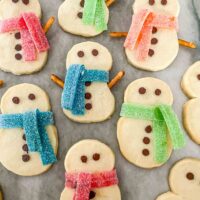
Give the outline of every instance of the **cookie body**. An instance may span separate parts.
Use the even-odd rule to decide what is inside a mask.
[[[85,92],[88,96],[85,100],[85,114],[81,116],[79,115],[74,115],[68,110],[64,110],[64,113],[71,119],[78,122],[85,123],[98,122],[103,121],[107,119],[111,116],[114,111],[115,107],[115,100],[113,95],[108,87],[107,83],[97,82],[87,83],[85,88]],[[66,62],[67,70],[73,64],[81,64],[85,65],[86,69],[97,70],[101,70],[110,71],[112,67],[112,59],[111,55],[107,49],[103,46],[97,43],[91,42],[84,42],[74,46],[68,53]],[[84,53],[82,57],[79,56],[80,52]],[[93,53],[96,52],[96,54]]]
[[[0,146],[1,152],[0,157],[0,161],[5,168],[14,173],[19,175],[26,176],[31,176],[40,174],[48,170],[52,165],[44,165],[42,164],[40,156],[38,152],[29,152],[26,141],[26,138],[24,134],[24,130],[20,128],[12,128],[10,129],[0,129]],[[12,114],[28,112],[32,110],[39,109],[44,112],[50,111],[50,104],[49,99],[46,93],[42,89],[37,86],[30,84],[26,83],[14,86],[7,90],[7,91],[3,96],[1,102],[1,110],[2,114]],[[48,125],[46,128],[47,133],[55,154],[57,153],[58,143],[57,133],[56,129],[54,125]]]
[[[133,118],[121,117],[118,122],[117,129],[117,136],[121,152],[127,160],[136,165],[143,168],[152,168],[159,167],[165,163],[157,163],[155,160],[153,151],[154,147],[153,126],[152,121],[137,119]],[[139,79],[131,83],[128,87],[125,92],[124,103],[133,103],[142,105],[147,106],[153,106],[159,104],[163,104],[172,105],[173,101],[173,97],[170,89],[168,85],[162,81],[158,79],[152,78],[145,78]],[[170,139],[169,137],[167,141],[168,145],[168,159],[172,152],[172,148]]]
[[[10,72],[16,75],[29,74],[36,72],[42,69],[43,67],[46,63],[48,55],[47,51],[41,53],[37,53],[37,57],[36,60],[32,61],[26,61],[23,57],[23,53],[21,35],[19,31],[11,31],[13,32],[1,33],[0,34],[0,69],[1,69],[6,72]],[[19,1],[15,3],[12,1],[6,0],[2,0],[0,3],[0,20],[4,20],[19,17],[21,13],[28,12],[32,12],[33,14],[34,12],[37,17],[41,18],[41,8],[38,0],[32,0],[27,4],[23,3],[23,1]]]
[[[176,57],[178,53],[179,47],[177,35],[177,30],[173,29],[167,29],[161,28],[154,26],[152,31],[151,40],[151,45],[149,50],[148,57],[142,60],[138,59],[136,55],[136,49],[131,50],[130,48],[126,48],[125,50],[129,63],[133,65],[134,67],[145,70],[150,71],[157,71],[162,70],[166,68],[173,62]],[[147,9],[157,14],[161,14],[167,16],[173,16],[177,18],[179,14],[180,8],[179,4],[177,0],[173,1],[165,1],[168,3],[165,5],[161,5],[163,4],[159,1],[160,2],[154,2],[154,4],[149,4],[149,1],[141,0],[136,0],[133,6],[134,14],[136,14],[142,10],[143,9]]]
[[[187,158],[182,160],[175,164],[175,165],[171,170],[169,177],[169,183],[171,190],[171,192],[169,192],[158,197],[157,200],[197,200],[199,197],[200,193],[199,189],[200,165],[200,161],[197,159],[191,158]]]
[[[63,29],[64,31],[77,35],[88,37],[99,35],[103,31],[97,31],[95,27],[91,25],[85,25],[82,21],[83,12],[84,2],[83,0],[65,0],[60,7],[58,13],[58,20],[60,25]],[[109,11],[105,4],[106,22],[108,22],[109,16]]]
[[[80,173],[97,173],[114,170],[113,169],[115,164],[115,159],[114,155],[112,151],[109,147],[102,143],[96,140],[84,140],[79,142],[73,146],[71,148],[68,152],[65,159],[65,168],[68,174],[69,173],[75,173],[73,172]],[[104,200],[108,199],[112,199],[121,200],[121,196],[119,188],[116,184],[108,187],[102,187],[97,189],[93,188],[90,192],[90,199]],[[60,200],[73,200],[75,189],[73,189],[66,187],[62,192]]]

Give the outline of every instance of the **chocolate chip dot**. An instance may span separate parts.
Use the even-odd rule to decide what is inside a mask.
[[[81,161],[84,163],[88,162],[87,161],[87,156],[83,156],[85,155],[81,156]]]
[[[22,59],[22,55],[18,53],[18,54],[15,55],[15,57],[17,60],[21,60]]]
[[[18,43],[15,47],[16,52],[17,51],[21,51],[22,50],[22,46],[19,44]]]
[[[81,0],[80,5],[82,7],[84,7],[85,1],[86,0]]]
[[[24,144],[22,148],[23,150],[24,151],[28,153],[28,145],[26,144]]]
[[[12,0],[13,3],[16,3],[20,0]]]
[[[145,94],[146,93],[146,89],[144,87],[140,87],[142,88],[139,88],[139,93],[141,94]]]
[[[92,104],[88,103],[85,105],[85,107],[87,110],[91,110],[92,108]]]
[[[186,174],[186,178],[189,180],[194,180],[194,174],[190,172]]]
[[[24,133],[22,137],[23,139],[24,140],[26,141],[26,135]]]
[[[94,199],[96,195],[97,194],[93,191],[90,191],[89,198],[90,199]]]
[[[83,13],[82,12],[78,12],[77,16],[81,19],[82,19],[83,15]]]
[[[151,44],[155,45],[156,44],[158,43],[158,39],[156,38],[152,38],[151,40]]]
[[[145,128],[146,133],[151,133],[152,131],[152,126],[150,125]]]
[[[148,137],[144,137],[143,142],[145,144],[149,144],[150,143],[150,139]]]
[[[91,85],[91,83],[92,82],[89,81],[85,82],[85,86],[87,86],[87,87]]]
[[[161,91],[160,89],[156,89],[155,91],[155,95],[160,96],[162,92]]]
[[[154,5],[155,4],[155,0],[149,0],[149,5]]]
[[[15,33],[15,38],[17,39],[21,39],[21,35],[20,32],[16,32],[18,33]]]
[[[148,149],[144,149],[142,152],[143,155],[145,156],[149,156],[150,153]]]
[[[18,97],[14,97],[13,96],[12,101],[14,104],[19,104],[20,103],[20,99]]]
[[[158,29],[155,27],[153,27],[152,32],[153,34],[157,33]]]
[[[91,99],[92,96],[91,93],[86,93],[85,95],[85,99]]]
[[[30,4],[29,3],[29,0],[22,0],[22,2],[26,5]]]
[[[31,100],[35,100],[36,99],[35,95],[31,93],[32,94],[29,94],[28,98]]]
[[[82,51],[78,51],[77,55],[79,56],[77,57],[84,57],[84,52]]]
[[[98,161],[100,158],[100,154],[96,153],[93,155],[93,160]]]
[[[153,49],[149,49],[148,55],[151,57],[154,55],[154,50]]]
[[[26,154],[27,155],[22,155],[22,159],[24,162],[28,162],[30,160],[30,156]]]
[[[97,56],[99,54],[98,50],[94,49],[93,48],[92,53],[93,56]]]
[[[200,74],[198,74],[197,77],[198,80],[200,80]]]
[[[167,5],[167,0],[161,0],[161,4],[163,5]]]

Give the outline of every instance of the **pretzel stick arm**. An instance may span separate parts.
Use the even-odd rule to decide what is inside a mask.
[[[62,88],[64,88],[64,81],[54,74],[51,75],[51,80],[57,85]]]
[[[115,1],[115,0],[106,0],[106,4],[108,8],[109,7],[116,2]]]
[[[43,27],[44,33],[46,34],[52,26],[55,21],[55,17],[52,16],[52,18],[51,16]]]

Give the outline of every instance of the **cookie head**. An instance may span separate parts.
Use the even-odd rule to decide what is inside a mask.
[[[163,104],[172,105],[173,101],[173,96],[171,91],[168,85],[164,82],[158,79],[157,79],[149,77],[145,78],[139,79],[131,83],[126,90],[124,99],[125,103],[133,103],[137,104],[148,105],[153,106],[159,104]]]
[[[35,85],[25,83],[23,84],[17,85],[10,88],[6,91],[1,100],[1,110],[3,114],[21,113],[31,111],[38,109],[45,112],[46,111],[50,109],[49,105],[49,100],[45,92],[37,86]]]
[[[169,15],[177,17],[179,14],[180,10],[180,6],[178,0],[136,0],[133,6],[134,12],[137,12],[143,9],[148,9],[152,11],[153,12],[166,15]]]
[[[109,71],[112,67],[112,57],[109,51],[103,46],[97,43],[93,42],[82,42],[84,43],[80,43],[72,47],[67,56],[67,69],[70,65],[75,64],[84,64],[87,69],[104,70]]]
[[[36,14],[39,18],[41,15],[41,9],[40,4],[38,0],[1,0],[0,5],[0,20],[1,18],[3,19],[15,17],[18,17],[21,13],[26,12],[32,12]]]
[[[79,172],[92,173],[110,171],[114,169],[115,160],[114,155],[112,151],[109,147],[102,143],[96,140],[84,140],[79,142],[73,146],[71,148],[68,152],[66,156],[65,163],[65,168],[67,172],[74,173],[74,172],[79,173]]]
[[[171,188],[174,193],[178,194],[185,199],[190,199],[195,200],[199,199],[200,193],[200,161],[196,159],[184,159],[176,164],[172,169],[169,177],[170,185]]]

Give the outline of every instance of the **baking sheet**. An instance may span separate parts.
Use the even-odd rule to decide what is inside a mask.
[[[154,73],[146,72],[133,68],[128,64],[124,53],[123,46],[124,39],[114,39],[109,37],[107,32],[95,38],[89,40],[98,42],[106,46],[112,54],[114,62],[112,71],[110,75],[111,79],[119,70],[126,70],[126,77],[112,90],[116,98],[116,110],[112,118],[106,122],[95,124],[79,124],[71,121],[65,117],[61,109],[60,101],[61,89],[59,88],[50,81],[50,74],[55,73],[64,79],[66,54],[74,44],[81,42],[87,41],[88,39],[71,35],[63,32],[56,21],[56,23],[48,34],[51,45],[48,62],[44,69],[40,72],[36,74],[27,76],[15,76],[9,73],[0,72],[0,79],[2,79],[7,83],[0,91],[1,96],[11,86],[24,82],[37,84],[48,92],[55,115],[56,124],[59,132],[59,162],[53,166],[51,170],[40,176],[27,178],[15,175],[6,170],[1,164],[0,167],[0,184],[3,188],[5,200],[59,200],[62,191],[64,187],[64,176],[65,170],[63,164],[65,156],[71,145],[82,139],[92,138],[98,139],[107,144],[112,148],[116,156],[116,166],[120,181],[120,186],[122,194],[122,200],[154,200],[159,194],[168,190],[168,182],[167,177],[170,167],[178,160],[184,157],[191,156],[200,158],[200,148],[187,137],[187,145],[185,149],[174,152],[170,160],[163,167],[153,170],[146,170],[138,168],[131,164],[123,158],[119,151],[116,135],[116,126],[119,115],[120,109],[123,99],[124,91],[129,83],[136,79],[148,76],[157,77],[167,82],[171,87],[175,97],[174,102],[174,108],[181,121],[182,106],[187,99],[180,88],[180,83],[182,75],[189,66],[200,58],[200,50],[193,50],[181,47],[177,58],[173,64],[167,69],[163,71]],[[192,0],[180,0],[181,7],[181,11],[179,19],[180,25],[179,37],[191,41],[199,41],[199,27],[196,14],[194,10]],[[117,3],[110,8],[110,16],[109,31],[128,31],[131,21],[133,0],[118,0]],[[63,0],[40,0],[43,10],[43,22],[47,21],[48,17],[53,15],[57,17],[57,11]]]

